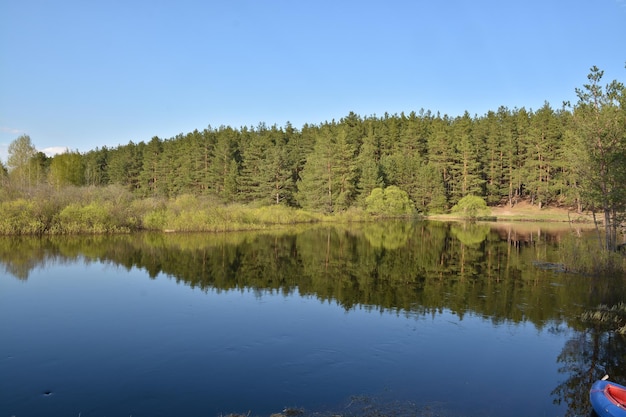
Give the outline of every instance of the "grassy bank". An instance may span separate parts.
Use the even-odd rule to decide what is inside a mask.
[[[168,232],[221,232],[265,229],[270,226],[333,221],[338,222],[370,221],[375,218],[362,210],[353,209],[331,216],[279,205],[265,206],[252,206],[240,204],[225,205],[210,198],[183,195],[175,199],[153,198],[138,198],[121,187],[111,186],[106,188],[70,187],[57,191],[48,187],[33,189],[30,195],[17,196],[0,202],[0,235],[56,235],[129,233],[134,231],[149,230]]]
[[[593,216],[589,213],[578,213],[567,208],[549,207],[540,208],[537,206],[523,202],[511,207],[506,206],[498,207],[489,207],[490,213],[483,215],[481,219],[489,221],[531,222],[548,222],[552,223],[561,222],[588,223],[593,223]],[[428,219],[439,220],[465,220],[462,214],[451,213],[445,214],[431,215],[427,216]]]
[[[256,206],[237,204],[225,205],[208,197],[199,197],[191,195],[183,195],[175,199],[155,198],[140,198],[119,186],[99,187],[66,187],[60,190],[49,187],[41,186],[31,190],[28,194],[5,196],[0,203],[0,235],[89,234],[127,233],[142,230],[149,230],[169,232],[218,232],[262,229],[276,225],[321,222],[363,222],[376,220],[375,216],[355,207],[332,215],[326,215],[280,205]],[[540,208],[523,203],[512,207],[492,207],[481,219],[494,221],[537,221],[549,223],[576,222],[592,223],[592,216],[555,208]],[[453,213],[426,217],[437,220],[466,220],[462,215]]]

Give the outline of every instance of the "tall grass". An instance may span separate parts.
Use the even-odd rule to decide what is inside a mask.
[[[593,323],[606,329],[624,335],[626,334],[626,303],[620,302],[614,306],[600,305],[594,310],[585,311],[581,316],[581,318],[584,322]]]
[[[563,239],[560,243],[559,253],[561,258],[561,262],[571,271],[588,275],[599,276],[626,277],[626,257],[624,253],[608,251],[601,248],[596,239],[590,239],[572,235]]]
[[[192,196],[182,196],[147,213],[142,218],[143,227],[150,230],[177,231],[187,232],[194,231],[207,231],[211,232],[260,229],[273,225],[282,224],[290,224],[315,222],[320,220],[320,216],[300,210],[282,206],[252,207],[236,204],[227,206]]]
[[[41,186],[30,191],[28,195],[13,195],[9,198],[6,194],[0,205],[0,235],[90,234],[126,233],[139,230],[173,231],[188,232],[194,231],[205,232],[213,232],[262,229],[274,225],[318,222],[324,218],[320,215],[280,205],[261,207],[251,207],[239,204],[225,205],[207,198],[202,198],[191,195],[184,195],[172,200],[153,198],[138,198],[123,188],[115,186],[107,187],[69,187],[58,190],[51,187]]]

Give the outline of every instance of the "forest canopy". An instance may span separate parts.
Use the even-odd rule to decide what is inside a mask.
[[[84,153],[68,152],[51,158],[36,152],[27,135],[18,138],[6,170],[0,169],[5,189],[23,190],[47,184],[58,189],[67,185],[100,187],[113,185],[123,187],[138,197],[156,197],[170,199],[189,194],[225,204],[236,203],[258,206],[278,204],[323,213],[337,213],[356,207],[366,209],[368,197],[392,186],[407,194],[416,212],[424,214],[446,212],[467,195],[481,197],[490,205],[513,205],[522,200],[541,207],[545,205],[597,210],[611,216],[624,211],[626,175],[626,97],[623,84],[614,81],[605,87],[601,86],[602,72],[594,66],[583,89],[576,89],[580,102],[556,110],[547,102],[537,110],[500,107],[481,116],[466,114],[455,117],[424,111],[378,116],[362,116],[351,112],[343,118],[316,124],[306,124],[299,129],[288,123],[283,127],[261,123],[255,127],[209,127],[166,139],[154,137],[148,142],[133,142],[113,148],[102,147]]]

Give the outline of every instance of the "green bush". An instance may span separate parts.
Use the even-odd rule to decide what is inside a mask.
[[[394,217],[395,216],[403,216],[412,215],[414,212],[414,205],[409,198],[408,194],[396,186],[390,186],[384,189],[378,188],[373,189],[365,201],[366,211],[371,214]]]
[[[35,202],[26,200],[21,198],[11,201],[0,203],[0,234],[7,235],[42,234],[46,231],[47,224],[46,219],[42,217]]]
[[[461,214],[466,218],[475,219],[480,216],[486,216],[490,214],[490,211],[484,199],[480,197],[472,195],[467,195],[460,200],[456,205],[452,207],[451,212]]]
[[[55,222],[52,229],[52,233],[65,234],[94,233],[94,234],[111,233],[128,232],[131,230],[125,218],[124,219],[119,207],[115,207],[112,202],[92,202],[86,205],[78,203],[73,203],[62,209],[56,217]]]

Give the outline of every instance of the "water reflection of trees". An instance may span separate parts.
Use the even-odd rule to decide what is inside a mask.
[[[565,343],[564,348],[556,360],[560,364],[559,371],[567,377],[551,392],[555,403],[565,402],[567,406],[567,416],[590,415],[591,408],[588,398],[589,390],[593,382],[601,378],[606,374],[610,375],[612,380],[623,384],[626,380],[626,373],[623,369],[626,365],[626,340],[623,336],[600,330],[596,328],[592,328],[573,333],[573,337]]]
[[[462,318],[467,312],[482,316],[496,323],[529,321],[539,328],[549,325],[559,329],[563,323],[575,330],[557,360],[566,379],[552,391],[556,402],[566,401],[569,415],[585,415],[589,412],[588,391],[590,384],[606,372],[615,378],[625,378],[626,344],[623,338],[608,331],[581,323],[578,319],[583,311],[600,303],[611,304],[623,299],[624,290],[622,280],[604,280],[558,273],[534,268],[533,260],[554,261],[559,257],[553,244],[559,240],[559,233],[545,231],[535,226],[524,225],[525,230],[505,225],[496,226],[436,223],[394,223],[347,227],[319,226],[261,233],[197,234],[141,234],[122,236],[0,238],[0,262],[8,273],[25,281],[33,269],[55,263],[80,260],[110,263],[127,268],[142,268],[152,278],[163,275],[194,288],[223,291],[247,289],[308,295],[339,304],[346,309],[361,308],[393,311],[409,314],[426,314],[448,309]]]
[[[589,298],[587,279],[533,268],[532,263],[538,259],[550,261],[557,257],[554,247],[547,242],[555,240],[555,234],[536,231],[511,232],[511,226],[467,225],[463,224],[391,222],[348,227],[321,226],[266,233],[193,234],[142,234],[123,236],[16,238],[0,238],[0,261],[8,272],[25,280],[31,269],[46,262],[80,258],[112,263],[128,268],[142,268],[152,277],[163,274],[194,288],[228,290],[249,288],[301,293],[336,302],[348,310],[358,305],[373,309],[405,311],[436,311],[445,307],[462,316],[470,310],[496,321],[509,320],[517,321],[528,320],[540,326],[550,320],[561,320],[563,316],[578,314]],[[524,240],[535,242],[527,246],[516,243]]]

